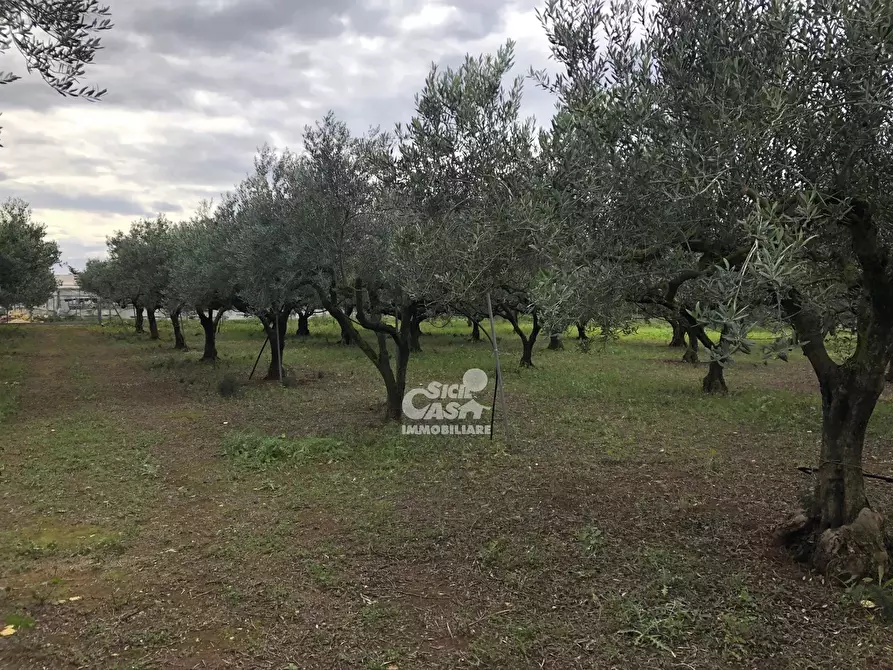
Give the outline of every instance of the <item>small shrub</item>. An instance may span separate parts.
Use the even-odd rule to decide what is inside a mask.
[[[242,385],[240,381],[233,375],[227,373],[220,381],[218,385],[218,391],[221,396],[226,398],[237,397],[241,395]]]
[[[603,534],[598,527],[588,526],[579,533],[577,538],[580,543],[585,554],[591,556],[597,554],[603,547],[605,542]]]

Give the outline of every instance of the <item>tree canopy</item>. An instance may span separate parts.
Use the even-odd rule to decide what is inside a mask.
[[[0,205],[0,305],[7,309],[16,305],[31,307],[46,302],[57,288],[53,267],[60,260],[60,251],[56,242],[46,240],[46,226],[33,222],[30,206],[22,200],[11,199]]]

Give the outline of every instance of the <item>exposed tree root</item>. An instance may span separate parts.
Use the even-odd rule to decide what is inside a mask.
[[[809,563],[829,578],[845,583],[866,577],[876,578],[889,572],[890,558],[885,544],[884,519],[879,513],[866,507],[861,510],[855,521],[840,527],[819,532],[820,526],[818,519],[801,512],[778,526],[775,533],[777,541],[791,551],[797,560]]]

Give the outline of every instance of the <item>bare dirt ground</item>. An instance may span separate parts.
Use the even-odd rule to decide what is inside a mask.
[[[0,357],[16,363],[15,410],[0,419],[0,621],[16,630],[0,639],[1,668],[378,668],[392,670],[415,668],[893,668],[893,628],[853,592],[797,565],[770,542],[771,526],[795,508],[809,481],[794,466],[813,462],[818,437],[815,395],[802,360],[785,367],[742,366],[727,375],[732,392],[728,398],[700,398],[696,370],[663,364],[669,352],[660,342],[635,341],[604,353],[538,352],[537,369],[507,377],[513,439],[403,437],[379,419],[382,390],[371,366],[320,337],[293,345],[290,362],[305,381],[292,388],[254,382],[237,399],[218,396],[216,382],[234,369],[244,378],[259,344],[256,333],[224,332],[218,349],[233,352],[215,368],[141,338],[76,327],[20,327],[24,336],[0,341]],[[444,333],[425,336],[413,382],[460,375],[467,360],[487,364],[487,351]],[[253,433],[298,446],[295,457],[263,466],[226,457],[224,447]],[[893,471],[892,416],[887,399],[873,423],[867,452],[874,472]],[[893,511],[893,486],[871,482],[869,494],[881,511]]]

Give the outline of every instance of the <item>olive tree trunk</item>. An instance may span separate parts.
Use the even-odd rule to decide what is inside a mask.
[[[144,311],[142,306],[134,305],[135,315],[135,332],[140,333],[144,333]]]
[[[683,362],[689,363],[696,366],[699,362],[699,345],[695,328],[685,328],[685,351],[682,358]]]
[[[288,316],[292,309],[288,308],[277,312],[272,312],[259,315],[269,341],[271,355],[266,380],[281,380],[285,374],[282,364],[287,332]]]
[[[306,337],[310,335],[309,324],[309,318],[312,313],[311,311],[305,311],[301,310],[297,312],[298,318],[298,327],[295,334],[299,337]]]
[[[409,341],[410,351],[416,353],[421,352],[420,337],[422,334],[420,324],[426,317],[415,312],[410,319],[409,328]]]
[[[889,568],[889,555],[885,546],[883,517],[869,507],[864,486],[863,459],[864,440],[869,421],[884,387],[885,375],[893,349],[893,282],[888,251],[872,218],[870,207],[854,200],[847,216],[853,251],[861,269],[861,295],[856,305],[856,347],[852,355],[841,365],[831,359],[824,344],[825,333],[821,314],[811,310],[793,288],[781,301],[782,308],[794,327],[803,352],[817,374],[822,398],[822,438],[812,507],[801,519],[800,529],[787,529],[787,539],[811,534],[815,545],[811,560],[816,567],[844,578],[876,576]]]
[[[686,331],[684,326],[680,320],[671,318],[672,319],[667,319],[671,326],[672,330],[672,335],[671,340],[668,346],[671,347],[686,347],[685,336]]]
[[[481,339],[480,328],[478,320],[470,319],[472,327],[471,337],[471,341],[475,342],[479,342]]]
[[[203,355],[200,360],[203,362],[216,362],[218,357],[216,346],[216,326],[213,314],[213,308],[206,313],[203,309],[197,309],[198,316],[204,333],[204,346]]]
[[[182,308],[179,307],[170,313],[170,318],[174,334],[175,343],[174,348],[178,350],[186,350],[187,347],[184,335],[182,329],[181,318]]]
[[[526,334],[520,326],[519,319],[520,312],[510,307],[502,307],[498,310],[499,314],[511,324],[515,333],[517,334],[522,343],[522,355],[519,364],[522,367],[534,367],[532,359],[532,354],[534,346],[541,328],[536,311],[532,311],[532,319],[533,323],[530,335]]]
[[[822,440],[813,514],[820,518],[820,528],[834,528],[853,522],[861,510],[867,506],[862,469],[863,446],[867,426],[884,386],[883,370],[871,374],[859,369],[843,367],[820,381],[822,397]]]
[[[355,342],[356,330],[350,326],[350,316],[354,309],[354,305],[347,305],[343,307],[336,302],[335,303],[329,302],[333,309],[340,313],[344,317],[343,321],[336,318],[340,327],[340,335],[339,344],[345,346],[352,346],[357,343]],[[334,317],[332,310],[327,308],[327,310]]]
[[[153,308],[146,308],[147,318],[149,326],[150,335],[150,339],[155,340],[159,340],[159,334],[156,316],[156,310]]]
[[[704,393],[719,394],[724,394],[728,393],[728,388],[725,382],[723,373],[724,369],[721,363],[712,360],[709,365],[708,372],[702,381],[702,389]]]
[[[405,393],[407,371],[411,353],[410,337],[412,306],[405,306],[397,312],[397,325],[393,326],[382,321],[378,306],[377,290],[372,289],[368,290],[370,311],[367,315],[362,281],[355,281],[356,317],[362,328],[373,333],[377,347],[373,346],[359,334],[344,308],[338,304],[332,287],[314,286],[323,306],[339,324],[343,335],[360,348],[366,356],[375,366],[385,383],[387,400],[385,416],[386,420],[399,421],[402,417],[402,404]],[[389,341],[393,343],[396,353],[393,367],[388,346]]]

